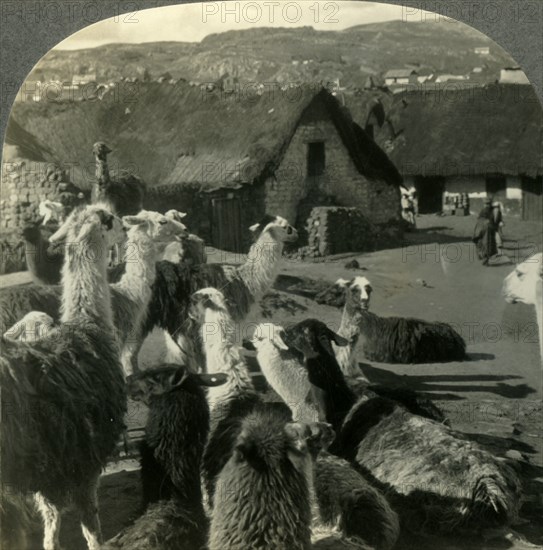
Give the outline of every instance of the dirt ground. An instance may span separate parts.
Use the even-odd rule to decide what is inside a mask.
[[[504,257],[495,260],[486,268],[477,259],[470,238],[476,218],[422,216],[417,219],[418,231],[406,234],[404,245],[389,250],[331,258],[324,262],[285,261],[274,290],[264,302],[264,310],[273,322],[284,325],[315,316],[335,328],[339,326],[340,310],[316,303],[302,291],[317,279],[322,284],[335,282],[336,278],[363,275],[370,279],[373,289],[371,309],[382,316],[409,316],[452,323],[462,334],[468,345],[469,361],[440,364],[406,365],[370,364],[361,357],[361,367],[371,381],[404,386],[426,394],[447,412],[452,426],[498,455],[517,458],[524,480],[525,503],[520,513],[526,522],[513,528],[519,535],[482,540],[417,538],[399,541],[397,549],[479,549],[508,548],[515,549],[543,547],[543,513],[542,372],[535,312],[530,306],[506,304],[501,295],[502,281],[516,263],[542,249],[541,225],[536,223],[506,220]],[[119,465],[127,470],[103,475],[100,493],[100,503],[104,534],[107,539],[137,516],[140,496],[137,471],[126,465]],[[62,540],[65,548],[76,550],[85,546],[73,517],[68,517],[63,525]],[[142,423],[145,414],[131,407],[129,422],[133,426]],[[215,252],[210,254],[211,261],[235,261],[234,255]],[[344,268],[346,261],[356,258],[361,269],[349,270]]]

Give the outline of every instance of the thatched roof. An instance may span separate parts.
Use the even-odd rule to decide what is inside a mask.
[[[388,112],[387,121],[376,138],[403,175],[439,175],[443,176],[487,174],[526,175],[532,177],[543,174],[543,111],[537,95],[531,86],[493,84],[482,87],[472,88],[450,86],[424,91],[416,91],[399,94]]]
[[[87,101],[72,103],[38,103],[17,105],[13,112],[13,120],[47,146],[46,160],[74,163],[73,175],[74,183],[87,188],[94,179],[92,144],[98,140],[105,141],[114,152],[109,156],[112,166],[132,170],[150,186],[180,184],[206,189],[257,182],[277,169],[301,117],[313,101],[323,101],[359,171],[369,178],[381,179],[397,185],[402,178],[386,155],[352,120],[349,114],[330,93],[320,87],[307,85],[282,91],[276,88],[259,95],[252,89],[230,94],[217,90],[211,92],[183,83],[176,84],[138,83],[135,94],[123,93],[120,83],[117,89],[110,90],[101,101]]]
[[[187,110],[184,125],[191,134],[191,146],[179,156],[175,167],[164,181],[164,185],[175,184],[197,185],[204,188],[226,187],[255,182],[271,174],[277,169],[304,112],[317,102],[322,102],[329,114],[360,173],[370,178],[382,179],[396,185],[401,178],[395,168],[386,156],[353,120],[350,115],[329,92],[322,88],[309,85],[284,91],[277,90],[267,93],[239,98],[234,94],[211,93],[203,102],[201,92],[194,107]]]

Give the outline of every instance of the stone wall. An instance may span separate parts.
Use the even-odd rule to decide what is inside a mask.
[[[295,254],[298,258],[311,257],[320,257],[349,252],[361,252],[374,250],[392,243],[397,243],[403,229],[403,225],[401,221],[383,226],[372,224],[358,208],[348,207],[329,206],[313,208],[307,220],[307,245],[299,249]]]
[[[382,181],[368,180],[359,173],[332,120],[328,118],[319,120],[302,120],[293,137],[274,178],[266,182],[265,208],[267,213],[281,215],[300,228],[306,220],[296,221],[299,205],[303,200],[312,196],[318,197],[322,204],[327,204],[357,207],[372,223],[383,224],[400,217],[400,196],[399,189]],[[307,175],[307,166],[308,144],[315,141],[323,141],[325,145],[325,169],[323,175],[311,177]]]
[[[66,214],[77,204],[84,202],[87,198],[79,189],[68,181],[65,173],[54,164],[19,159],[13,162],[4,162],[2,168],[0,194],[0,274],[21,271],[26,269],[25,250],[21,232],[24,227],[30,224],[36,223],[39,217],[38,211],[39,203],[46,199],[63,202]]]

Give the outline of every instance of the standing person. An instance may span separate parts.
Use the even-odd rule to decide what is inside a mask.
[[[402,215],[403,219],[409,223],[410,225],[415,226],[415,220],[413,212],[413,207],[412,202],[408,193],[403,191],[402,190],[401,201]]]
[[[501,202],[496,201],[492,203],[492,214],[493,220],[496,230],[496,234],[495,236],[497,249],[497,253],[500,257],[503,253],[502,249],[503,247],[503,226],[505,225],[503,221],[503,208]]]
[[[484,207],[479,214],[472,240],[475,244],[477,249],[479,259],[481,259],[484,266],[488,265],[489,259],[498,253],[496,242],[497,225],[495,226],[492,203],[492,198],[486,198]]]
[[[413,211],[414,216],[417,217],[419,216],[418,201],[418,196],[416,188],[412,186],[409,191],[409,195],[412,203]]]

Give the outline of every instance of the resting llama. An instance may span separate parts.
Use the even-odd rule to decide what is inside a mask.
[[[375,477],[377,481],[394,490],[401,498],[401,513],[406,524],[418,530],[425,521],[428,528],[458,533],[464,528],[474,530],[508,524],[517,518],[521,489],[520,481],[512,466],[473,443],[462,439],[446,426],[432,420],[413,415],[392,400],[380,397],[364,397],[358,401],[346,383],[331,346],[331,341],[338,343],[338,336],[319,320],[307,319],[286,330],[286,343],[304,353],[305,362],[315,399],[321,402],[320,408],[326,411],[326,421],[331,423],[338,436],[329,450],[352,462]]]
[[[351,340],[350,348],[340,353],[338,359],[344,371],[354,375],[357,370],[353,362],[353,352],[358,340],[365,358],[375,361],[402,364],[459,361],[467,359],[465,341],[450,325],[440,322],[430,322],[417,319],[397,317],[381,317],[368,310],[371,291],[371,285],[365,277],[356,277],[351,280],[339,279],[335,285],[344,288],[345,296],[345,305],[341,326],[341,333]],[[321,302],[326,298],[323,294],[317,301]]]
[[[504,280],[502,291],[506,301],[510,303],[515,303],[519,302],[535,306],[538,326],[538,333],[540,348],[540,359],[543,366],[543,253],[537,253],[532,256],[517,266]]]
[[[42,516],[44,527],[44,550],[58,550],[61,512],[73,505],[80,515],[83,532],[89,549],[100,549],[101,535],[98,515],[97,490],[99,477],[124,428],[123,419],[126,408],[125,388],[114,331],[107,277],[107,250],[125,237],[121,221],[102,208],[92,206],[73,213],[58,231],[66,234],[68,244],[62,274],[62,312],[58,337],[44,339],[32,345],[2,339],[2,356],[0,362],[0,378],[3,402],[12,404],[14,414],[6,415],[1,425],[2,485],[14,487],[23,494],[31,492]],[[52,243],[58,238],[56,234],[51,237]]]

